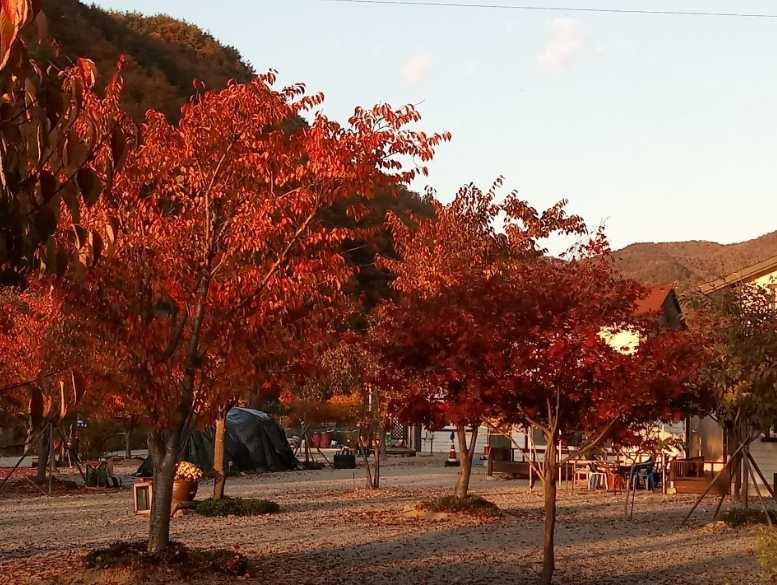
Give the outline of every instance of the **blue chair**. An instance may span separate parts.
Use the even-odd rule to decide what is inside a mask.
[[[654,461],[649,461],[637,471],[637,484],[641,485],[646,490],[654,490],[656,486],[656,480],[654,470]]]

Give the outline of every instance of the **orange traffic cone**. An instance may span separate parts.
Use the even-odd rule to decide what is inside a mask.
[[[451,442],[448,458],[445,462],[445,467],[454,466],[459,466],[459,461],[456,453],[455,446],[453,442]]]

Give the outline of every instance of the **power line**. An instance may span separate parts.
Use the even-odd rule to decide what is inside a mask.
[[[453,8],[492,9],[549,12],[560,12],[606,14],[639,15],[717,17],[773,19],[777,19],[777,13],[718,12],[705,11],[662,10],[640,9],[630,9],[579,7],[547,6],[535,5],[508,5],[498,4],[454,2],[417,0],[413,1],[409,0],[318,0],[324,2],[354,4],[395,6],[430,7]]]

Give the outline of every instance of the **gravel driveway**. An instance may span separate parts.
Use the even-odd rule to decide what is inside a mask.
[[[525,481],[486,480],[483,468],[475,468],[471,490],[493,501],[507,512],[502,520],[488,521],[451,517],[440,520],[420,519],[405,513],[421,498],[444,493],[454,485],[456,470],[442,467],[440,459],[392,460],[384,471],[384,489],[374,494],[363,489],[363,471],[306,471],[231,478],[226,485],[228,495],[264,497],[280,502],[284,511],[273,516],[248,518],[206,518],[191,514],[173,521],[173,538],[195,547],[237,547],[258,565],[256,583],[286,585],[370,584],[375,585],[435,584],[536,583],[541,560],[542,494],[529,494]],[[561,491],[557,535],[557,582],[565,584],[658,584],[753,585],[764,582],[754,558],[755,532],[749,529],[734,530],[711,522],[711,500],[687,528],[678,526],[692,499],[639,493],[633,522],[623,520],[623,495],[573,494]],[[144,538],[146,519],[132,515],[130,490],[114,493],[0,500],[0,584],[78,582],[80,555],[87,549],[119,540]],[[206,497],[211,486],[206,482],[200,486],[200,497]]]

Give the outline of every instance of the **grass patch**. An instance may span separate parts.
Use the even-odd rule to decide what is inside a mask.
[[[768,522],[763,510],[755,508],[747,509],[737,507],[726,511],[720,514],[720,519],[729,526],[736,528],[746,526],[761,524],[767,524]],[[769,514],[773,523],[777,524],[777,511],[773,510],[769,510]]]
[[[140,574],[146,574],[162,571],[166,573],[173,572],[181,578],[209,573],[234,576],[251,576],[250,567],[246,558],[235,550],[204,550],[190,549],[174,541],[159,554],[149,554],[146,549],[146,542],[116,542],[105,548],[97,549],[86,554],[82,560],[87,568],[96,570],[129,569]]]
[[[260,499],[236,498],[226,497],[221,499],[209,499],[197,502],[195,510],[198,514],[206,516],[245,516],[262,515],[276,513],[280,511],[280,506],[276,503],[272,501]]]
[[[470,495],[464,498],[460,498],[451,495],[436,498],[422,502],[419,506],[420,509],[437,513],[443,512],[485,517],[502,517],[502,512],[496,504],[478,496]]]

